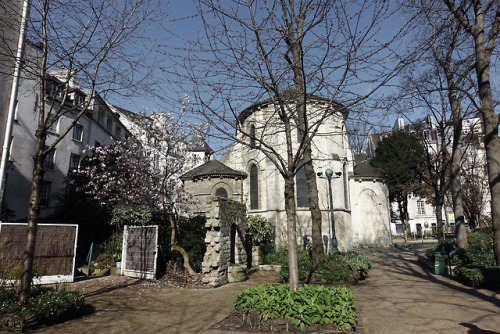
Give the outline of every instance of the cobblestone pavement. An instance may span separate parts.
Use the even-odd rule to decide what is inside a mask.
[[[383,249],[364,249],[359,251],[371,258],[373,266],[367,279],[356,286],[351,287],[358,303],[362,308],[363,332],[370,334],[411,333],[500,333],[500,291],[468,288],[448,278],[434,275],[424,270],[417,261],[416,252],[429,246],[420,242]],[[123,277],[112,276],[73,283],[71,287],[84,292],[88,306],[89,316],[35,331],[35,333],[182,333],[224,334],[209,328],[231,314],[233,298],[245,288],[267,282],[277,282],[277,275],[267,272],[257,272],[246,282],[230,284],[214,289],[175,289],[154,281],[140,281]]]

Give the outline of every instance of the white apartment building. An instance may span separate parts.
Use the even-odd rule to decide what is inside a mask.
[[[471,179],[478,184],[481,194],[482,210],[481,215],[486,216],[491,212],[486,170],[486,158],[484,144],[482,140],[483,131],[482,126],[482,121],[480,117],[463,118],[462,129],[462,185]],[[431,233],[437,229],[436,209],[427,199],[411,194],[408,197],[409,233]],[[440,143],[437,127],[430,114],[421,121],[416,124],[406,124],[401,116],[396,121],[392,131],[414,131],[413,128],[418,128],[428,150],[438,150]],[[451,203],[451,194],[445,200],[442,216],[446,232],[454,232],[455,219]],[[392,203],[392,209],[391,230],[394,235],[403,235],[403,230],[398,215],[397,203]],[[378,141],[391,133],[368,135],[367,150],[368,160],[374,156]],[[453,130],[450,126],[447,134],[450,153],[453,140]]]
[[[119,115],[111,110],[104,100],[97,93],[90,97],[84,89],[78,86],[74,81],[70,83],[71,92],[67,107],[72,108],[76,107],[75,111],[66,113],[50,128],[47,139],[47,145],[52,144],[75,119],[77,109],[84,103],[89,102],[90,106],[72,129],[46,158],[44,164],[45,172],[41,197],[41,209],[40,216],[45,217],[53,213],[58,203],[58,195],[64,195],[66,188],[65,180],[68,173],[77,168],[85,154],[84,150],[89,146],[108,145],[131,134],[121,122]],[[9,161],[6,173],[4,192],[3,213],[3,220],[15,221],[26,218],[34,163],[32,156],[35,150],[37,122],[40,103],[45,103],[47,111],[51,110],[50,105],[59,101],[61,95],[60,78],[64,71],[52,72],[46,83],[46,90],[48,94],[46,101],[40,101],[39,92],[39,80],[31,78],[24,73],[20,83],[17,108],[14,121],[11,141]],[[27,54],[36,54],[37,46],[27,44]]]

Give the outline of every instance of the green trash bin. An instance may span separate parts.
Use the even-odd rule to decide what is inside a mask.
[[[445,260],[446,258],[446,253],[442,252],[437,252],[433,255],[435,256],[435,266],[434,271],[436,275],[444,275],[446,272]]]

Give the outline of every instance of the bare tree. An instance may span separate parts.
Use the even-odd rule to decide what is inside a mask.
[[[92,109],[97,98],[107,92],[124,93],[133,86],[137,87],[141,83],[144,55],[140,51],[134,52],[131,47],[144,37],[144,26],[153,22],[159,12],[150,11],[153,5],[151,0],[127,0],[118,2],[109,0],[92,1],[88,0],[41,0],[31,5],[31,16],[28,27],[28,38],[38,46],[36,54],[24,58],[23,76],[39,83],[38,94],[40,103],[37,113],[36,145],[33,157],[34,165],[28,208],[28,228],[26,238],[26,246],[23,256],[20,299],[24,301],[28,298],[32,280],[32,268],[40,206],[40,196],[44,170],[44,159],[72,129],[82,115]],[[53,141],[47,142],[47,132],[63,115],[72,118],[71,125],[61,131],[59,136]],[[85,87],[85,100],[80,103],[72,103],[76,92],[81,90],[78,85]]]
[[[491,198],[492,221],[494,236],[494,251],[496,264],[500,266],[500,206],[495,204],[500,200],[500,181],[498,177],[500,173],[500,143],[498,137],[499,116],[495,113],[491,87],[490,66],[492,57],[499,31],[500,21],[500,3],[495,0],[487,1],[475,0],[471,1],[461,0],[456,1],[450,0],[443,0],[450,12],[469,35],[474,45],[474,64],[480,103],[479,110],[482,115],[485,135],[484,139],[486,151],[489,183]]]
[[[249,146],[254,137],[258,148],[275,166],[285,181],[285,193],[291,285],[292,290],[297,289],[296,260],[296,232],[294,176],[300,166],[304,165],[310,192],[309,197],[312,220],[313,262],[318,263],[323,257],[323,247],[321,236],[321,213],[319,209],[315,171],[312,162],[314,158],[311,144],[325,120],[347,114],[347,110],[367,97],[396,74],[404,60],[387,61],[390,55],[382,52],[396,39],[376,40],[379,24],[395,10],[385,1],[342,1],[336,2],[319,0],[309,1],[252,0],[227,2],[212,0],[199,0],[198,5],[199,14],[204,24],[204,36],[189,46],[189,56],[180,58],[183,66],[190,72],[181,78],[196,85],[194,94],[199,110],[209,121],[220,136]],[[239,112],[247,106],[263,100],[273,107],[272,117],[259,121],[255,136],[248,128],[242,126]],[[323,96],[329,107],[313,109],[307,105],[318,96]],[[279,135],[284,141],[279,150],[268,140]],[[369,83],[369,89],[359,93],[356,88]],[[294,144],[297,131],[300,135],[299,145]]]
[[[454,20],[449,20],[449,11],[441,1],[417,1],[407,5],[414,8],[410,14],[422,17],[420,27],[422,43],[429,43],[430,48],[428,54],[419,60],[423,66],[443,77],[443,81],[439,85],[427,86],[427,90],[446,90],[448,103],[451,114],[450,119],[453,125],[451,133],[450,189],[455,220],[455,230],[458,248],[465,248],[467,243],[461,185],[461,163],[463,150],[466,148],[462,146],[462,125],[464,114],[462,109],[466,108],[464,98],[472,95],[473,87],[470,75],[474,65],[472,60],[473,50],[468,46],[466,34],[462,26]]]

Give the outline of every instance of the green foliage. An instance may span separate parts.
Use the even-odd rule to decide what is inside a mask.
[[[295,293],[291,292],[288,285],[272,284],[265,284],[247,289],[236,297],[234,304],[235,308],[240,311],[243,317],[250,320],[252,315],[256,314],[259,319],[265,321],[272,321],[278,319],[285,319],[295,327],[302,330],[309,326],[317,324],[323,325],[328,324],[333,324],[340,329],[344,331],[352,329],[356,326],[356,311],[357,307],[352,294],[347,288],[326,288],[322,286],[310,286],[304,285]]]
[[[477,230],[468,234],[467,239],[468,243],[466,249],[459,249],[454,242],[450,243],[438,244],[432,246],[426,250],[426,255],[429,259],[434,260],[436,252],[443,252],[447,254],[451,265],[462,265],[491,266],[495,265],[495,261],[493,249],[493,234],[491,229],[485,229],[482,231]]]
[[[463,264],[469,264],[489,266],[495,265],[495,261],[493,247],[493,233],[489,230],[485,229],[484,231],[475,231],[469,234],[467,238],[468,244],[465,250],[465,256],[466,260]]]
[[[360,279],[364,279],[367,275],[368,271],[371,267],[371,263],[368,258],[353,251],[343,253],[335,253],[327,256],[324,263],[322,263],[317,267],[318,279],[322,282],[347,282],[353,284],[357,283]]]
[[[300,281],[310,281],[312,277],[313,279],[323,283],[340,282],[344,282],[354,284],[367,276],[368,271],[371,267],[371,263],[368,258],[353,251],[343,253],[339,252],[327,256],[324,262],[319,264],[315,269],[313,265],[308,251],[300,251],[298,254],[298,268]],[[286,282],[289,278],[289,272],[287,252],[285,250],[280,252],[281,256],[277,264],[281,264],[282,268],[280,272],[280,279]]]
[[[310,258],[309,252],[306,250],[302,250],[297,253],[298,263],[298,275],[300,281],[307,281],[310,276],[314,270],[314,267]],[[283,263],[281,263],[282,267],[280,273],[280,280],[287,282],[289,278],[288,253],[286,250],[286,261]]]
[[[201,271],[202,264],[206,249],[205,239],[206,233],[205,222],[206,224],[206,218],[201,216],[196,216],[188,219],[180,219],[179,224],[179,244],[185,249],[188,254],[192,268],[197,272]]]
[[[272,238],[272,234],[273,230],[267,219],[261,216],[257,215],[255,216],[251,216],[247,218],[246,225],[246,234],[247,242],[254,246],[259,246],[264,244],[270,242]]]
[[[285,251],[281,248],[276,248],[273,241],[262,244],[260,247],[260,264],[273,264],[278,263],[280,258],[284,256],[281,253]]]
[[[458,278],[458,279],[466,284],[471,286],[478,287],[492,285],[500,285],[500,266],[459,266],[454,269],[454,273]]]
[[[419,183],[419,178],[423,168],[422,161],[424,161],[425,149],[420,140],[416,137],[410,134],[400,131],[392,134],[382,139],[377,147],[374,158],[370,160],[370,164],[381,172],[387,181],[391,200],[406,196],[408,193],[412,192],[415,185]]]
[[[8,280],[20,280],[22,275],[22,271],[23,265],[24,264],[20,263],[11,268],[4,278]],[[34,278],[40,277],[40,275],[36,269],[35,267],[35,263],[33,263],[32,270],[32,274]]]
[[[14,328],[19,324],[21,320],[27,321],[34,326],[40,326],[50,324],[68,319],[77,315],[83,307],[84,302],[84,298],[82,294],[76,291],[69,291],[63,287],[59,289],[45,288],[40,287],[33,289],[30,296],[26,302],[19,303],[16,289],[0,286],[0,325],[9,328]]]
[[[145,226],[150,224],[153,219],[154,210],[149,207],[141,205],[135,204],[131,204],[131,205],[116,207],[112,210],[111,224],[116,225],[122,227],[125,225],[140,226]]]

